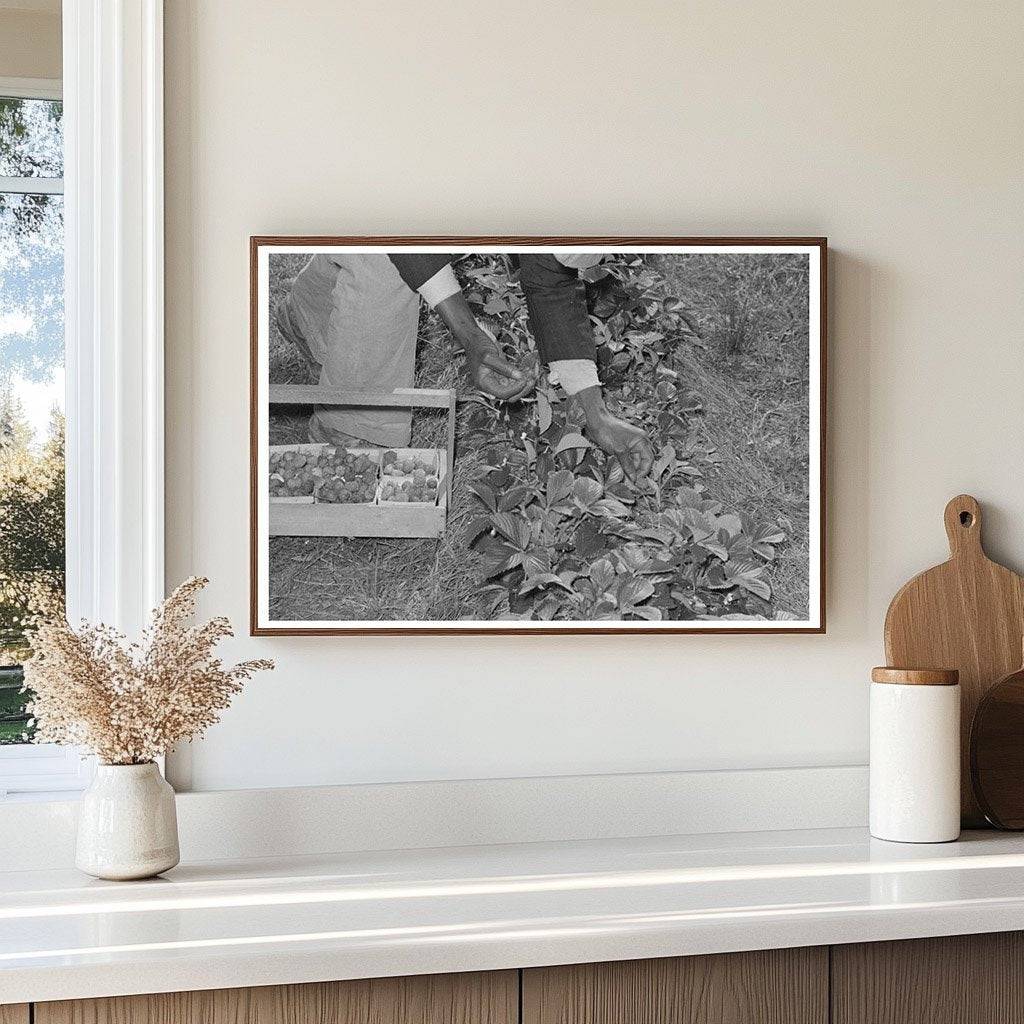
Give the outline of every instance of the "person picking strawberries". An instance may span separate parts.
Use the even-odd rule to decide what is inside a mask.
[[[413,386],[420,297],[437,312],[466,356],[469,378],[480,391],[502,401],[516,401],[533,389],[534,375],[515,366],[501,352],[493,336],[480,325],[470,309],[452,266],[458,255],[447,253],[319,253],[303,268],[276,309],[276,321],[284,337],[295,346],[322,383],[358,390],[386,391]],[[511,256],[526,300],[530,328],[550,378],[579,402],[586,420],[585,432],[594,444],[618,458],[627,477],[636,481],[649,473],[653,460],[652,446],[644,431],[611,413],[605,402],[596,366],[596,348],[579,271],[600,261],[600,254],[519,253]],[[358,441],[394,448],[408,445],[412,414],[404,409],[316,407],[309,423],[310,440],[345,445]]]

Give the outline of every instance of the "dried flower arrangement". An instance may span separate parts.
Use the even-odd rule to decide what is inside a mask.
[[[147,764],[182,741],[198,736],[215,723],[246,680],[257,671],[273,669],[272,660],[249,660],[227,669],[212,652],[219,641],[233,635],[229,621],[219,616],[203,625],[189,626],[198,594],[209,581],[195,576],[185,581],[156,610],[139,643],[128,644],[124,635],[108,626],[83,623],[76,631],[63,619],[41,622],[32,634],[33,655],[25,664],[25,688],[34,694],[29,707],[37,722],[35,741],[87,747],[106,765]]]

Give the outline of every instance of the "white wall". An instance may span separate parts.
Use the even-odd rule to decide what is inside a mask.
[[[825,637],[427,638],[237,640],[230,654],[276,657],[278,672],[255,682],[192,757],[195,788],[700,768],[862,763],[866,757],[866,680],[881,654],[881,627],[887,600],[908,575],[946,556],[941,513],[948,496],[970,490],[985,503],[989,552],[1020,568],[1024,562],[1024,299],[1024,159],[1024,6],[1014,2],[678,2],[555,4],[547,0],[415,1],[167,0],[168,282],[168,582],[199,571],[214,579],[206,609],[227,612],[242,631],[247,620],[247,237],[253,233],[491,233],[828,234],[831,244],[828,633]]]

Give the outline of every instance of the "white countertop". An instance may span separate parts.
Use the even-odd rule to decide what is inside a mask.
[[[485,846],[181,865],[160,879],[138,883],[104,883],[67,870],[0,873],[0,1003],[180,990],[506,968],[821,944],[1024,929],[1024,836],[986,832],[967,833],[958,844],[907,846],[871,841],[862,829],[819,830]]]

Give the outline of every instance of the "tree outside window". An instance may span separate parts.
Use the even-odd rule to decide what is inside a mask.
[[[61,102],[52,100],[0,97],[0,744],[22,743],[31,739],[31,723],[25,711],[20,664],[30,653],[25,627],[34,615],[63,610],[65,571],[63,368],[63,143]]]

